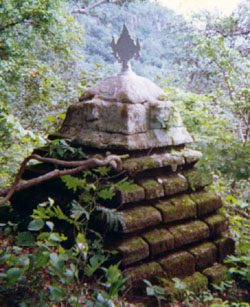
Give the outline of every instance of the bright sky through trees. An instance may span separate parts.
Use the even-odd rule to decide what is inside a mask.
[[[229,15],[237,6],[240,1],[241,0],[173,0],[159,0],[160,2],[164,4],[168,7],[174,10],[178,13],[180,13],[188,16],[190,13],[199,11],[201,10],[218,11],[218,10],[222,12],[226,15]]]

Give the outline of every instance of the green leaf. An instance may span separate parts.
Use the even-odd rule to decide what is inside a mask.
[[[56,300],[54,301],[59,302],[65,295],[65,289],[59,287],[49,286],[48,287],[53,300]]]
[[[35,219],[31,221],[28,226],[28,230],[33,231],[37,231],[41,230],[44,226],[44,221],[41,219]]]
[[[18,268],[12,268],[8,270],[7,270],[6,274],[7,276],[8,282],[11,284],[15,283],[22,275],[22,270]]]
[[[19,232],[16,238],[16,244],[19,246],[34,246],[35,244],[35,239],[33,235],[29,232]]]

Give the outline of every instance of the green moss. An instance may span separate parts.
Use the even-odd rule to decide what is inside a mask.
[[[156,159],[158,158],[144,157],[139,157],[141,158],[136,158],[128,159],[124,161],[123,166],[125,170],[132,174],[135,174],[143,171],[148,169],[152,169],[159,168],[160,166],[160,162]]]
[[[220,197],[215,193],[211,191],[207,192],[203,191],[202,192],[194,193],[193,192],[190,196],[193,201],[197,204],[197,215],[199,216],[204,215],[211,212],[216,210],[217,209],[222,207],[222,202]]]
[[[189,249],[189,252],[193,254],[195,256],[196,268],[198,270],[200,270],[212,265],[216,260],[217,253],[217,249],[215,245],[210,242],[205,242]]]
[[[128,209],[120,212],[124,213],[123,214],[123,232],[127,233],[128,232],[132,232],[137,230],[146,228],[146,227],[155,225],[160,223],[162,219],[161,216],[160,212],[158,210],[151,206],[139,206],[131,209]]]
[[[172,226],[168,228],[170,232],[174,235],[175,243],[175,247],[179,247],[190,243],[196,242],[209,237],[209,228],[204,222],[196,220],[198,221],[187,222],[180,225],[174,226]]]
[[[209,226],[210,232],[210,236],[215,236],[228,229],[228,221],[226,217],[222,215],[218,214],[213,214],[208,217],[204,218],[204,222]]]
[[[204,275],[207,276],[208,279],[210,283],[220,283],[220,282],[228,279],[229,278],[228,271],[227,267],[221,264],[217,263],[216,262],[213,266],[206,269],[203,272]]]
[[[165,193],[165,195],[171,195],[176,194],[180,192],[185,191],[188,189],[188,183],[185,177],[179,174],[178,175],[172,176],[169,177],[164,180],[163,181],[163,185]]]
[[[195,272],[192,276],[189,276],[183,279],[184,284],[186,285],[186,289],[187,289],[197,294],[203,289],[207,287],[208,285],[208,278],[204,275],[199,272]]]
[[[180,277],[185,277],[191,275],[195,272],[195,263],[194,256],[187,252],[183,251],[179,252],[176,252],[164,257],[163,257],[158,261],[162,266],[166,272],[167,276],[167,278]]]
[[[145,263],[141,265],[133,267],[129,269],[124,271],[123,274],[129,278],[128,282],[141,281],[144,279],[151,280],[157,277],[160,277],[165,275],[165,273],[160,265],[156,262],[152,262],[154,261],[146,263]]]
[[[122,253],[122,264],[125,265],[131,264],[140,260],[147,258],[149,255],[149,247],[147,243],[140,237],[136,236],[134,237],[123,241],[115,248]]]
[[[173,235],[166,229],[164,228],[158,228],[160,229],[156,229],[142,233],[141,236],[149,243],[150,247],[151,254],[154,255],[174,248],[174,239]]]
[[[148,199],[152,199],[164,196],[164,190],[162,185],[155,180],[151,179],[142,179],[144,180],[139,180],[138,184],[144,188],[145,192],[145,198]]]

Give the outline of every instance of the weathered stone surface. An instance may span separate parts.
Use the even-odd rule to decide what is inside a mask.
[[[63,127],[80,125],[82,129],[87,129],[95,131],[100,131],[116,133],[128,134],[132,134],[146,132],[148,128],[147,123],[146,109],[144,105],[140,104],[125,104],[117,102],[109,102],[96,99],[91,101],[82,102],[71,105],[68,109],[65,121],[64,120]]]
[[[223,265],[218,263],[214,263],[214,265],[210,267],[205,269],[202,273],[207,277],[210,283],[214,283],[215,284],[219,283],[224,280],[228,279],[228,271],[227,267]]]
[[[220,214],[213,214],[209,216],[203,219],[203,220],[209,227],[210,232],[210,236],[213,237],[228,229],[228,221],[226,217]]]
[[[183,151],[183,155],[185,159],[186,163],[190,164],[191,163],[196,162],[202,157],[202,153],[198,151],[192,149],[186,148]]]
[[[123,215],[122,231],[125,233],[133,232],[147,227],[156,225],[160,223],[162,219],[161,216],[160,212],[153,207],[152,206],[148,206],[144,205],[146,206],[139,206],[121,211]]]
[[[155,205],[155,207],[161,211],[163,217],[163,221],[166,223],[194,217],[196,216],[196,204],[192,201],[188,195],[183,195],[183,196],[172,198],[168,200],[162,200],[158,201]]]
[[[148,104],[149,124],[149,129],[155,129],[166,128],[162,126],[162,122],[165,123],[172,122],[170,123],[176,127],[182,127],[183,123],[181,118],[179,112],[177,112],[173,103],[169,101],[157,101],[153,102],[149,102]]]
[[[187,244],[199,241],[203,239],[207,239],[209,236],[209,229],[207,225],[203,222],[198,220],[195,221],[187,222],[176,226],[172,226],[167,229],[173,234],[175,241],[175,248],[180,247]]]
[[[155,180],[153,179],[142,179],[138,181],[138,183],[145,191],[145,199],[153,199],[158,198],[164,196],[164,190],[162,185]]]
[[[182,281],[186,286],[186,290],[187,288],[188,290],[198,294],[200,291],[208,286],[208,278],[204,275],[199,272],[195,272],[192,276],[185,277]]]
[[[206,243],[202,243],[193,247],[188,250],[190,253],[194,255],[195,259],[195,264],[196,270],[201,270],[212,265],[216,260],[217,256],[217,251],[216,247],[213,243],[209,242],[204,242]]]
[[[104,80],[97,83],[86,91],[80,99],[79,101],[94,98],[92,97],[98,98],[109,101],[114,101],[119,102],[136,104],[140,103],[144,103],[150,101],[157,101],[164,92],[150,80],[143,77],[137,75],[131,70],[127,70],[126,72],[122,72],[115,76],[110,77]]]
[[[172,152],[174,153],[154,154],[150,156],[149,156],[133,158],[126,159],[123,163],[123,168],[132,176],[136,174],[146,170],[157,169],[157,168],[171,166],[172,170],[175,171],[179,165],[183,165],[185,162],[184,158],[182,154],[183,153],[176,152]]]
[[[215,211],[217,209],[222,207],[222,202],[220,196],[219,196],[215,193],[211,191],[207,192],[203,191],[202,192],[192,193],[190,196],[192,200],[196,203],[197,207],[197,215],[199,216],[204,215],[211,212]]]
[[[167,275],[167,278],[171,278],[176,277],[182,278],[191,275],[195,272],[195,261],[194,256],[189,253],[184,251],[182,251],[178,252],[172,253],[159,259],[158,261],[163,268]]]
[[[158,176],[157,181],[163,185],[165,194],[167,196],[176,194],[187,190],[188,188],[188,184],[187,180],[184,176],[179,173],[175,175],[171,175],[167,177],[159,177]]]
[[[144,199],[145,197],[145,192],[143,188],[136,184],[134,184],[130,186],[130,190],[128,191],[123,191],[118,189],[120,188],[117,188],[116,193],[116,200],[119,205],[128,203],[140,201]]]
[[[155,277],[160,277],[165,275],[165,273],[159,263],[152,261],[153,262],[149,262],[129,268],[123,271],[123,275],[128,278],[128,283],[132,283],[138,281],[142,281],[143,279],[150,280],[157,278]]]
[[[144,232],[140,234],[148,243],[150,248],[151,255],[155,255],[165,251],[172,250],[174,247],[174,238],[172,234],[166,229],[161,227],[162,228],[155,229],[150,231]]]
[[[136,262],[143,259],[147,258],[149,255],[149,247],[147,243],[140,237],[136,236],[129,239],[123,240],[120,244],[116,246],[116,249],[121,252],[122,256],[122,264],[124,265],[128,265]]]
[[[233,240],[233,239],[226,237],[222,237],[215,240],[214,243],[216,245],[218,253],[217,254],[218,260],[219,262],[223,262],[224,259],[229,255],[233,255],[235,251],[235,244]]]
[[[188,182],[191,189],[195,191],[196,190],[204,187],[212,183],[212,177],[206,176],[202,173],[195,169],[192,169],[188,171],[184,171],[183,174],[186,178]]]
[[[60,134],[61,137],[70,138],[75,142],[81,145],[104,149],[138,150],[162,147],[173,145],[180,145],[185,144],[192,143],[192,139],[190,135],[187,131],[185,127],[173,127],[168,130],[164,129],[159,129],[149,130],[144,133],[140,133],[132,135],[127,135],[119,133],[112,133],[100,131],[95,131],[88,129],[82,129],[80,125],[71,126],[69,125],[63,125]]]

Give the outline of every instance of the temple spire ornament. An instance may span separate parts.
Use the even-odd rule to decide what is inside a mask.
[[[130,69],[130,60],[134,58],[136,59],[139,58],[140,45],[138,39],[136,39],[136,45],[134,42],[129,33],[127,28],[125,24],[124,24],[122,32],[117,42],[115,44],[115,40],[113,36],[112,38],[111,47],[112,48],[114,57],[118,60],[119,63],[122,63],[122,71],[125,71]]]

